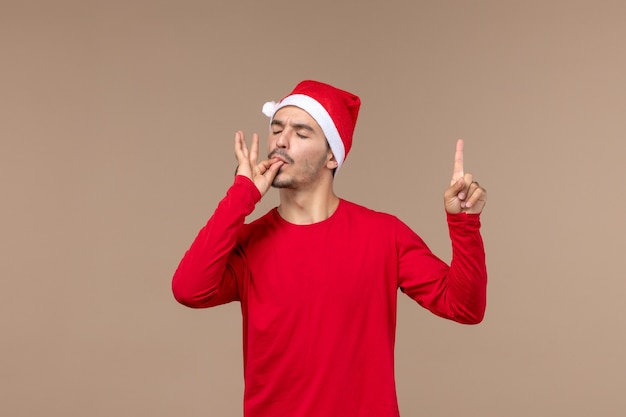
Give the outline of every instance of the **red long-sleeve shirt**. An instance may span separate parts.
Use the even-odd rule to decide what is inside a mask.
[[[238,175],[233,185],[182,259],[172,281],[174,297],[183,304],[197,309],[240,300],[243,320],[244,392],[244,416],[252,417],[399,417],[394,378],[394,354],[397,294],[398,288],[434,314],[462,323],[473,324],[481,322],[485,310],[487,278],[483,243],[479,231],[479,215],[447,215],[454,256],[449,266],[433,254],[419,236],[394,216],[374,211],[341,199],[337,209],[326,221],[308,225],[294,225],[282,219],[275,208],[248,225],[244,218],[250,214],[261,197],[253,182]]]

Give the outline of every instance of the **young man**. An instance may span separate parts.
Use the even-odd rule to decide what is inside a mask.
[[[268,157],[259,162],[259,139],[255,133],[249,150],[241,131],[235,134],[235,150],[238,166],[234,183],[186,253],[173,277],[173,294],[181,304],[199,309],[239,300],[243,318],[244,396],[245,417],[399,417],[394,378],[394,351],[398,289],[435,314],[467,325],[481,322],[485,310],[487,277],[479,216],[485,204],[486,193],[463,168],[463,141],[458,141],[451,184],[443,194],[453,251],[450,266],[435,256],[418,235],[393,215],[373,211],[340,198],[333,192],[333,179],[349,152],[361,100],[353,94],[316,81],[304,81],[278,103],[266,103],[263,110],[270,118]],[[259,219],[245,224],[245,219],[272,185],[280,190],[280,205]]]

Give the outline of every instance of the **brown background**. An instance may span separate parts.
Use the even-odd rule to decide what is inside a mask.
[[[626,412],[625,223],[626,36],[624,1],[387,1],[369,5],[359,1],[9,1],[0,2],[1,274],[0,415],[11,416],[240,416],[242,395],[240,315],[237,303],[200,312],[177,305],[170,294],[170,279],[178,261],[231,182],[235,164],[232,148],[234,130],[266,132],[267,120],[259,111],[264,101],[282,98],[300,79],[315,78],[358,93],[363,101],[354,147],[335,183],[340,196],[377,209],[394,213],[415,229],[444,260],[450,255],[441,197],[450,177],[455,139],[466,139],[466,166],[490,192],[483,219],[490,277],[487,318],[481,325],[466,327],[436,318],[400,294],[397,352],[397,389],[403,416],[623,416]],[[255,217],[277,203],[274,191],[260,205]]]

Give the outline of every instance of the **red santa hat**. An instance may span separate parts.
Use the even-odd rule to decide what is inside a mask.
[[[273,102],[266,102],[263,107],[263,113],[272,120],[276,112],[281,108],[287,106],[295,106],[304,110],[312,116],[322,129],[338,164],[336,171],[341,167],[351,148],[353,135],[361,102],[359,97],[351,93],[321,82],[306,80],[299,83],[292,92],[277,103]]]

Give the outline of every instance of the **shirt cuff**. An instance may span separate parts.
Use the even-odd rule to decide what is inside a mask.
[[[456,213],[450,213],[446,212],[448,225],[452,228],[457,228],[457,229],[470,231],[479,230],[481,226],[480,217],[480,213],[474,214],[469,214],[464,212]]]
[[[262,195],[251,179],[245,176],[241,175],[236,175],[233,186],[247,191],[250,198],[253,204],[258,203],[261,199]]]

